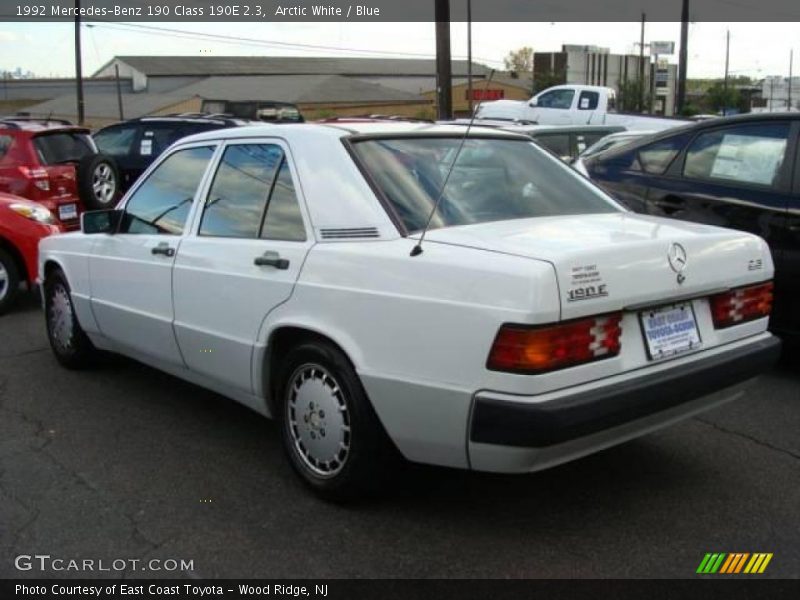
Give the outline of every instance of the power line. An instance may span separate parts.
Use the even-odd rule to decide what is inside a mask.
[[[177,36],[186,39],[212,40],[221,43],[250,46],[311,51],[334,51],[381,56],[392,56],[430,59],[435,58],[435,54],[377,50],[360,48],[354,48],[262,40],[258,39],[200,32],[128,23],[118,23],[96,22],[86,26],[114,29],[125,31],[131,31],[149,35],[167,36],[173,38]],[[473,58],[482,62],[499,64],[503,61],[492,60],[480,57]],[[467,59],[463,56],[456,56],[460,59]]]

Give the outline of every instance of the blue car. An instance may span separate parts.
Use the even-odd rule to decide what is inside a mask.
[[[715,119],[672,129],[588,158],[584,164],[589,177],[621,202],[636,212],[732,228],[757,234],[769,243],[775,263],[775,294],[771,325],[772,330],[796,339],[800,336],[800,237],[800,113],[761,113]],[[757,264],[746,268],[757,269]]]

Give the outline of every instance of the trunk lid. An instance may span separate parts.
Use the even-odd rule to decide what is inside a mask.
[[[549,217],[503,221],[434,230],[428,232],[426,240],[521,256],[550,263],[555,271],[559,287],[562,320],[630,308],[658,305],[679,298],[698,296],[773,278],[772,260],[765,242],[756,236],[723,228],[628,213]]]

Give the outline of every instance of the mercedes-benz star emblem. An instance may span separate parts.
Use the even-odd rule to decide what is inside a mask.
[[[687,267],[687,253],[683,246],[677,243],[673,243],[668,252],[668,261],[672,270],[677,273],[681,273]]]

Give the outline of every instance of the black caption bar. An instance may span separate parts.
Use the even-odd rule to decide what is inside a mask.
[[[290,599],[337,600],[377,599],[382,600],[447,599],[470,600],[524,600],[536,598],[555,600],[564,598],[594,600],[598,597],[612,597],[618,600],[634,599],[663,600],[701,598],[705,600],[728,600],[766,598],[777,600],[800,597],[800,580],[708,579],[696,578],[685,580],[378,580],[189,580],[33,580],[0,580],[0,598],[7,600],[33,599],[38,600],[84,600],[88,598],[107,600],[155,599],[192,600],[203,598],[286,600]]]
[[[434,0],[364,0],[357,2],[342,0],[325,0],[318,2],[306,0],[215,0],[81,0],[79,17],[88,20],[143,22],[205,22],[231,21],[252,22],[379,22],[430,22],[434,20]],[[471,0],[473,22],[547,22],[638,21],[645,12],[648,21],[680,21],[682,0]],[[689,0],[689,16],[691,21],[779,21],[800,21],[800,4],[795,0]],[[75,18],[75,0],[4,0],[0,5],[0,21],[67,21]],[[450,0],[451,21],[466,22],[467,0]]]

